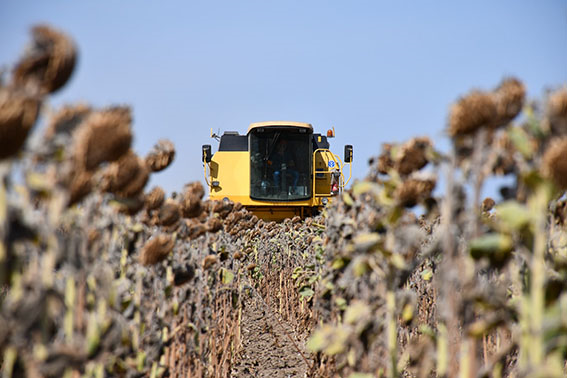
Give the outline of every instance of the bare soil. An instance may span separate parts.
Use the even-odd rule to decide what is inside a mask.
[[[303,354],[310,365],[309,353],[305,351],[305,335],[297,334],[289,324],[277,317],[277,313],[268,308],[264,301],[254,292],[245,300],[242,312],[242,335],[242,350],[233,367],[230,377],[269,377],[273,378],[300,377],[306,377],[309,369]]]

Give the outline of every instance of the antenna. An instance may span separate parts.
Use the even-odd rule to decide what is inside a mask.
[[[220,140],[220,136],[218,135],[219,133],[220,135],[220,127],[218,131],[218,134],[215,134],[217,133],[213,133],[213,129],[211,127],[210,132],[210,137],[218,141]]]

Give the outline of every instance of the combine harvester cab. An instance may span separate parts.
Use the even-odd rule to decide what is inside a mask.
[[[353,147],[346,144],[344,152],[344,162],[329,150],[328,138],[334,137],[334,129],[327,132],[327,136],[313,133],[313,125],[306,123],[277,121],[273,122],[251,123],[245,136],[235,132],[226,132],[220,137],[211,133],[211,137],[220,140],[218,150],[213,156],[210,145],[204,145],[202,157],[204,165],[205,179],[209,187],[210,199],[215,200],[229,199],[238,202],[264,220],[273,220],[278,221],[298,215],[302,217],[316,215],[330,199],[344,189],[352,174]],[[342,169],[349,164],[349,177],[345,180]]]

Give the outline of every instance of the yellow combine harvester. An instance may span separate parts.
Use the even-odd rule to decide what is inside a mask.
[[[326,135],[314,134],[312,125],[307,123],[275,121],[271,122],[251,123],[245,136],[235,132],[225,132],[220,138],[211,132],[211,136],[220,139],[218,151],[212,156],[210,145],[204,145],[202,157],[205,173],[205,179],[209,187],[210,199],[217,200],[229,199],[243,204],[246,208],[265,220],[280,220],[297,215],[303,217],[313,215],[320,211],[333,195],[337,195],[349,181],[352,173],[351,165],[353,154],[352,145],[345,146],[344,162],[329,150],[328,137],[334,137],[334,130],[329,130]],[[349,163],[349,178],[345,181],[342,168]]]

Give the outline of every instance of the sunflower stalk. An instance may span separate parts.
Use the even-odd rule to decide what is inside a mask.
[[[390,289],[386,295],[387,317],[387,323],[388,331],[387,335],[388,339],[388,349],[390,356],[390,367],[388,371],[389,372],[388,376],[391,378],[395,378],[399,377],[397,365],[397,333],[396,310],[396,300],[394,291]]]
[[[549,189],[544,183],[537,188],[536,192],[532,198],[531,205],[533,211],[534,217],[535,234],[534,247],[531,264],[530,306],[531,308],[530,325],[531,341],[529,357],[531,367],[537,369],[544,362],[545,352],[543,329],[543,318],[545,310],[545,289],[544,285],[545,281],[545,252],[547,244],[547,210],[550,194]]]
[[[0,289],[9,282],[8,261],[8,254],[7,247],[5,243],[5,239],[7,232],[7,195],[6,191],[4,170],[6,165],[0,162]],[[2,302],[4,296],[0,296],[0,305]]]
[[[74,322],[73,322],[76,310],[75,306],[76,298],[75,281],[73,277],[68,277],[66,281],[65,299],[66,311],[64,321],[65,338],[67,343],[71,344],[73,340]]]

